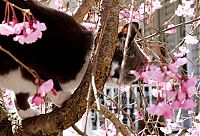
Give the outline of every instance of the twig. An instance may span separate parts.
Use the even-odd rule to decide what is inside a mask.
[[[104,106],[102,105],[100,105],[101,109],[99,112],[97,109],[97,105],[95,104],[94,103],[91,107],[91,108],[96,110],[101,114],[103,115],[113,123],[116,128],[117,131],[122,132],[120,133],[124,136],[128,136],[130,135],[127,128],[126,128],[124,124],[121,123],[115,115],[114,113],[113,113]]]
[[[18,59],[11,53],[7,50],[5,49],[1,46],[0,45],[0,50],[7,54],[8,55],[20,65],[28,71],[35,79],[35,82],[38,86],[40,84],[41,78],[40,77],[35,70],[27,66]]]
[[[85,122],[84,133],[86,133],[87,125],[88,120],[89,108],[89,104],[90,106],[89,102],[91,95],[91,85],[90,83],[88,90],[86,101],[87,101],[86,108],[86,113]]]
[[[73,126],[72,124],[72,127],[79,135],[84,136],[89,136],[87,134],[83,132],[74,124]]]
[[[31,9],[24,9],[20,7],[19,7],[12,3],[7,0],[2,0],[7,3],[8,3],[17,9],[22,11],[23,12],[28,13],[26,14],[32,15],[31,11],[29,10]]]
[[[200,17],[197,18],[186,22],[183,22],[172,27],[165,29],[161,30],[160,32],[154,33],[150,35],[145,37],[145,39],[148,39],[158,35],[161,33],[163,33],[167,31],[181,26],[187,24],[191,24],[192,23],[200,20]],[[139,40],[135,40],[138,42],[142,41],[144,39],[137,39]]]
[[[125,114],[128,118],[130,122],[130,125],[131,125],[132,129],[127,126],[132,133],[133,135],[136,135],[136,128],[135,128],[134,124],[129,114],[120,107],[118,107],[118,104],[116,103],[116,101],[113,100],[112,98],[110,98],[108,95],[103,94],[102,92],[98,92],[101,93],[101,95],[105,96],[109,100],[112,101],[116,107],[118,108],[119,110],[122,111],[123,114]],[[132,130],[133,129],[133,130]]]

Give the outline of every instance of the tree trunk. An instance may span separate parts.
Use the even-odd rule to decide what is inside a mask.
[[[92,66],[90,63],[86,73],[83,80],[78,88],[72,95],[69,100],[67,100],[61,108],[56,109],[50,113],[30,118],[23,120],[23,125],[22,129],[18,130],[18,132],[13,135],[22,136],[20,135],[27,136],[42,136],[55,135],[63,130],[68,128],[77,122],[82,116],[85,112],[87,103],[86,98],[91,79]],[[97,69],[95,78],[97,90],[102,91],[105,83],[107,79],[109,72],[110,66],[115,49],[117,41],[118,24],[119,6],[117,0],[106,0],[104,1],[110,4],[105,7],[105,10],[102,15],[102,18],[105,14],[105,12],[109,12],[108,20],[107,21],[106,26],[101,45],[100,45],[98,57],[97,62]],[[1,130],[3,129],[11,131],[11,125],[1,125],[0,128]],[[94,101],[94,97],[91,97],[90,102],[93,103]],[[4,135],[4,132],[0,131],[0,135]],[[10,132],[9,135],[10,136]]]

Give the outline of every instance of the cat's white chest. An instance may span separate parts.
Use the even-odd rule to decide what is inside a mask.
[[[31,94],[32,95],[36,92],[37,88],[37,87],[34,83],[29,80],[26,80],[26,79],[22,77],[22,73],[21,73],[20,69],[15,69],[17,70],[11,70],[8,74],[2,75],[0,75],[0,87],[3,89],[10,89],[14,91],[15,93],[19,93],[19,92],[23,93],[27,93],[27,92]]]

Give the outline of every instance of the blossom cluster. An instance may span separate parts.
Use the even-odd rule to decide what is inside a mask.
[[[182,4],[183,5],[179,4],[177,10],[176,9],[175,13],[177,16],[190,17],[194,17],[194,8],[192,8],[193,3],[194,5],[194,0],[182,0]]]
[[[54,80],[50,79],[46,81],[41,83],[41,84],[38,88],[37,92],[32,99],[31,103],[34,104],[36,105],[34,106],[38,106],[44,103],[43,98],[44,97],[45,97],[47,93],[51,91],[55,96],[57,95],[56,91],[53,86],[54,86],[53,81]]]
[[[143,20],[145,16],[148,17],[147,21],[148,25],[151,21],[150,20],[153,15],[156,11],[157,10],[161,8],[162,6],[160,1],[158,0],[146,0],[145,3],[141,3],[141,4],[134,12],[133,10],[132,20],[136,22]],[[130,10],[127,8],[126,8],[121,11],[120,12],[120,18],[124,18],[128,19],[130,16]]]
[[[178,58],[177,60],[172,63],[166,64],[162,64],[158,66],[152,64],[148,64],[143,70],[132,71],[133,74],[145,83],[149,84],[155,88],[154,90],[153,88],[154,94],[157,98],[157,103],[155,104],[150,105],[147,109],[148,112],[153,115],[163,116],[168,119],[172,119],[174,117],[173,110],[184,109],[191,109],[197,106],[196,102],[191,97],[198,92],[197,91],[196,85],[198,81],[196,77],[192,76],[193,77],[187,77],[182,73],[180,71],[181,67],[188,62],[186,58]]]
[[[37,40],[42,38],[42,31],[44,31],[47,29],[45,24],[40,22],[33,17],[33,15],[25,12],[24,16],[26,17],[26,20],[22,21],[24,22],[19,22],[16,16],[13,8],[11,4],[7,2],[6,6],[9,8],[5,8],[5,14],[6,12],[4,19],[0,25],[0,35],[8,36],[12,35],[14,41],[18,41],[21,44],[30,44],[37,41]],[[12,21],[9,16],[10,16],[10,9],[12,9]]]

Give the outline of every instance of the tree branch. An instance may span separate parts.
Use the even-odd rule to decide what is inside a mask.
[[[81,22],[86,14],[87,14],[89,9],[93,7],[92,6],[95,4],[95,0],[84,0],[84,1],[77,11],[74,15],[73,17],[77,22],[81,23]]]
[[[89,66],[83,80],[78,88],[72,95],[69,100],[66,101],[61,108],[56,109],[50,113],[43,115],[26,119],[27,120],[23,120],[23,128],[20,130],[15,134],[13,135],[20,136],[18,135],[28,136],[38,135],[37,136],[43,135],[41,136],[48,135],[53,135],[65,129],[66,129],[76,123],[82,116],[85,113],[87,101],[86,100],[87,93],[91,79],[91,74],[92,66],[90,63]],[[109,15],[107,24],[105,29],[106,33],[104,33],[102,43],[99,49],[97,68],[95,80],[97,89],[100,91],[104,90],[103,89],[109,73],[110,66],[115,49],[117,41],[118,23],[118,18],[119,12],[118,1],[114,0],[113,0],[111,6],[109,6]],[[95,101],[93,96],[90,100],[91,104]],[[0,132],[0,135],[2,135],[2,132]],[[102,16],[104,15],[103,13]]]
[[[125,125],[121,123],[114,113],[113,113],[104,106],[102,105],[100,105],[100,109],[102,110],[97,110],[97,105],[95,104],[93,104],[91,108],[92,108],[96,110],[101,114],[105,116],[105,118],[109,119],[114,125],[116,129],[117,130],[122,133],[123,136],[128,136],[130,135],[128,130],[125,126]]]

